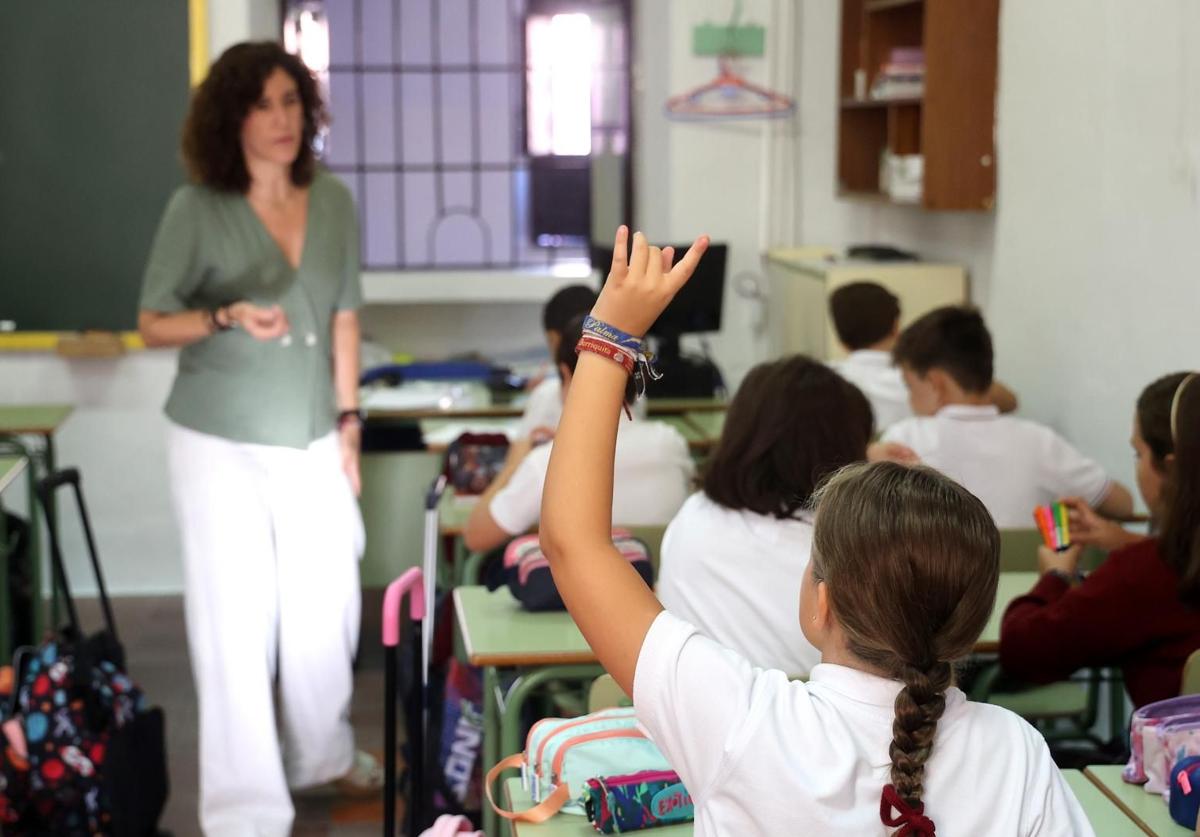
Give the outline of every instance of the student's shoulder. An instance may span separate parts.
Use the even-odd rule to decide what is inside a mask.
[[[665,422],[652,419],[630,421],[622,430],[621,435],[626,436],[630,442],[649,449],[681,449],[686,452],[688,448],[686,439],[675,427]]]
[[[883,441],[899,441],[910,440],[934,433],[936,426],[933,417],[923,416],[909,416],[893,423],[884,430],[881,437]]]
[[[1026,720],[1010,710],[993,704],[968,700],[963,697],[956,713],[947,713],[947,721],[957,715],[957,722],[971,731],[973,737],[982,736],[989,747],[996,749],[1009,748],[1014,751],[1024,751],[1030,756],[1040,759],[1044,753],[1048,755],[1044,736]]]

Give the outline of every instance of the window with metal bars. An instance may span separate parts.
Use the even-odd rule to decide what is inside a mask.
[[[285,40],[323,78],[332,124],[322,140],[323,163],[343,180],[355,196],[360,218],[364,269],[407,270],[542,267],[565,261],[584,261],[594,221],[609,227],[628,219],[630,189],[629,0],[285,0]]]

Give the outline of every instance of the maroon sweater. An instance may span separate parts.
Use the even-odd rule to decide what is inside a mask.
[[[1136,706],[1179,695],[1183,665],[1190,653],[1200,647],[1200,610],[1183,605],[1177,595],[1179,576],[1160,558],[1157,539],[1147,539],[1112,552],[1104,563],[1078,586],[1071,589],[1062,579],[1045,574],[1028,594],[1011,602],[1003,618],[1000,642],[1000,661],[1005,672],[1032,682],[1049,682],[1065,678],[1078,669],[1091,666],[1120,666],[1128,691]]]

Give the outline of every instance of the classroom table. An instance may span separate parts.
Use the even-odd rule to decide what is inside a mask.
[[[3,501],[3,493],[25,473],[29,463],[25,456],[0,456],[0,659],[7,660],[11,659],[12,651],[7,610],[10,600],[10,592],[8,587],[10,550],[9,536]],[[30,502],[34,501],[31,495]]]
[[[520,417],[524,411],[524,397],[518,397],[506,403],[451,405],[444,409],[438,406],[390,407],[379,397],[371,398],[368,390],[364,390],[363,402],[366,406],[367,420],[426,419],[500,419]],[[729,404],[726,400],[715,398],[677,398],[661,399],[651,398],[646,401],[647,415],[651,417],[719,412],[723,413]],[[451,386],[455,382],[446,382]]]
[[[33,586],[40,598],[42,587],[42,568],[48,559],[41,529],[36,519],[34,489],[39,473],[43,475],[52,473],[57,469],[54,435],[74,410],[73,406],[62,404],[0,405],[0,453],[13,453],[29,458],[28,478],[30,486],[30,554],[33,559]],[[33,636],[41,637],[44,612],[40,605],[33,608]],[[51,619],[56,623],[58,615],[58,588],[51,588]],[[57,527],[57,505],[52,499],[48,513],[49,526]],[[41,436],[43,443],[40,451],[31,447],[22,436]]]
[[[975,653],[995,653],[999,651],[1000,628],[1004,613],[1009,603],[1030,591],[1036,583],[1039,577],[1038,572],[1000,572],[998,581],[996,603],[989,619],[974,648]]]
[[[1060,772],[1083,809],[1097,837],[1130,837],[1142,834],[1142,830],[1126,813],[1080,770],[1068,769]]]
[[[509,435],[517,431],[517,422],[514,418],[498,416],[482,417],[454,417],[421,418],[418,422],[427,450],[438,453],[446,451],[453,439],[462,433],[501,433]],[[664,414],[651,417],[647,421],[661,422],[673,428],[682,435],[693,453],[705,453],[716,441],[697,425],[692,416],[702,416],[708,424],[713,416],[724,417],[722,413],[695,413],[691,414]]]
[[[703,448],[708,449],[715,445],[720,438],[723,430],[727,414],[724,410],[718,411],[709,410],[709,411],[690,410],[682,414],[684,418],[699,431],[703,440]]]
[[[483,587],[457,587],[453,593],[457,639],[465,662],[483,668],[483,702],[484,706],[483,763],[487,770],[503,757],[520,750],[520,714],[525,700],[543,683],[558,678],[577,680],[596,677],[602,672],[594,655],[567,612],[532,613],[524,610],[505,588],[492,592]],[[498,819],[488,808],[484,812],[485,834],[497,834]],[[502,691],[500,683],[501,671],[517,673],[517,679],[507,691]]]
[[[540,824],[532,824],[509,821],[509,833],[514,837],[588,837],[597,833],[584,816],[568,814],[559,814]],[[517,812],[526,810],[534,805],[528,792],[523,788],[519,777],[511,777],[503,782],[504,792],[502,798],[508,810]],[[682,837],[693,834],[693,823],[690,822],[647,830],[645,834],[657,837]]]
[[[1167,805],[1160,794],[1147,793],[1141,785],[1127,784],[1121,777],[1122,765],[1096,765],[1085,769],[1085,775],[1122,811],[1147,834],[1163,837],[1193,835],[1194,831],[1179,825],[1171,819]]]

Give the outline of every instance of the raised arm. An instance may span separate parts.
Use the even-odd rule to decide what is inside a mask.
[[[628,694],[632,694],[634,673],[644,637],[663,605],[612,545],[611,528],[614,458],[618,423],[627,377],[624,368],[615,361],[584,351],[573,376],[551,457],[543,495],[540,535],[558,589],[570,613],[602,664]],[[707,236],[698,238],[675,268],[669,267],[673,253],[649,246],[642,233],[635,234],[631,259],[626,263],[628,231],[623,225],[617,232],[611,270],[592,316],[632,336],[641,337],[690,276],[708,244]]]

